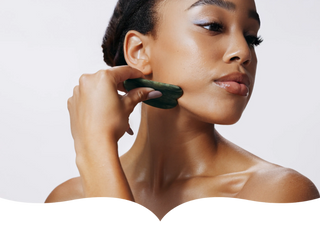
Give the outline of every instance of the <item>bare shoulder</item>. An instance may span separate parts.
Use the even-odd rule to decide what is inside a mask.
[[[79,199],[84,197],[80,177],[77,177],[70,179],[56,187],[49,195],[46,200],[45,203],[58,202],[71,200],[75,199]]]
[[[319,198],[319,193],[316,187],[311,180],[294,170],[271,164],[268,164],[263,167],[259,168],[253,172],[245,185],[242,190],[239,194],[239,198],[264,202],[284,203],[305,201],[314,199]]]

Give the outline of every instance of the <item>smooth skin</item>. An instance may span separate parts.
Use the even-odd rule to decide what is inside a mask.
[[[68,100],[72,133],[75,144],[77,166],[81,177],[71,179],[60,185],[48,196],[46,202],[55,202],[88,197],[116,197],[134,201],[150,209],[160,219],[169,211],[182,203],[199,198],[208,197],[231,197],[264,202],[298,202],[319,198],[319,192],[312,182],[307,178],[293,170],[269,163],[231,143],[221,136],[214,128],[214,124],[233,124],[239,120],[251,96],[256,72],[257,60],[254,48],[246,39],[248,35],[257,35],[259,28],[259,22],[247,14],[249,10],[256,10],[254,0],[229,0],[237,7],[232,10],[209,4],[189,8],[197,0],[167,0],[159,4],[158,12],[161,16],[156,28],[156,35],[143,35],[135,31],[128,31],[124,45],[125,57],[129,66],[123,66],[100,71],[95,74],[81,76],[79,86],[75,87],[73,96]],[[122,83],[125,79],[142,77],[152,80],[180,86],[185,93],[178,100],[178,106],[167,111],[142,104],[141,122],[137,138],[131,149],[118,159],[117,141],[126,131],[130,132],[128,117],[137,103],[147,99],[150,88],[138,88],[123,96],[117,95],[117,90],[123,90]],[[213,81],[220,77],[233,72],[246,73],[251,82],[248,96],[235,95],[216,85]],[[223,30],[216,30],[204,25],[199,25],[199,21],[219,22],[224,25]]]

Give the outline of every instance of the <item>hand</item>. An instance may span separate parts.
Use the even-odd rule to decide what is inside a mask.
[[[71,130],[75,143],[76,152],[87,149],[95,145],[108,141],[117,142],[126,131],[131,132],[128,120],[130,114],[138,103],[147,99],[160,97],[161,93],[151,88],[146,87],[133,89],[123,96],[119,95],[117,90],[126,92],[123,86],[123,81],[134,78],[144,78],[143,74],[138,70],[127,66],[121,66],[105,70],[101,70],[94,74],[87,74],[80,76],[79,85],[74,88],[73,96],[68,101],[68,109],[70,114],[71,126]]]

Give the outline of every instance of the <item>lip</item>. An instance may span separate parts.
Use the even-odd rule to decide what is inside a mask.
[[[241,96],[248,96],[249,94],[250,81],[249,77],[245,74],[238,72],[236,72],[229,74],[221,77],[213,81],[219,87],[224,89],[229,93]]]

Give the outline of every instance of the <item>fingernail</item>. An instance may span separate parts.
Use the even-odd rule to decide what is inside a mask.
[[[158,98],[162,96],[162,93],[159,91],[151,91],[148,95],[147,100],[150,99]]]

